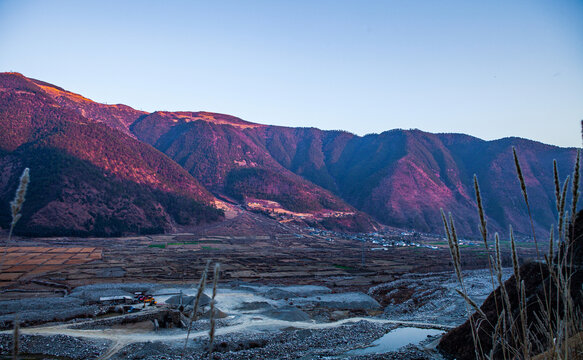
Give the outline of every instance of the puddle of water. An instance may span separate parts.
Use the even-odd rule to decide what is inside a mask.
[[[439,335],[445,332],[441,330],[431,329],[425,329],[410,327],[401,327],[391,331],[373,342],[367,348],[355,349],[346,353],[350,355],[382,354],[387,352],[396,351],[405,346],[411,344],[417,344],[424,340],[429,336]]]

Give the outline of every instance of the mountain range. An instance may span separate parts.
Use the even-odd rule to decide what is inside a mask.
[[[556,217],[552,161],[556,158],[563,178],[571,172],[577,149],[562,148],[520,138],[510,138],[488,141],[462,134],[434,134],[421,131],[399,129],[361,136],[342,131],[326,131],[315,128],[293,128],[252,123],[233,116],[208,112],[142,112],[125,105],[104,105],[53,85],[14,73],[1,73],[0,78],[0,204],[0,226],[6,228],[10,222],[9,205],[23,167],[31,168],[31,185],[17,233],[29,235],[109,235],[164,232],[224,221],[226,211],[259,212],[277,221],[344,231],[377,231],[385,225],[433,233],[443,233],[439,209],[452,212],[460,235],[471,236],[478,234],[476,204],[473,188],[473,174],[478,175],[490,230],[506,232],[511,223],[517,233],[529,234],[531,226],[514,168],[512,148],[517,150],[527,186],[535,230],[544,233]]]

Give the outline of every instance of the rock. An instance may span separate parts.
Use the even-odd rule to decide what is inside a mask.
[[[344,319],[349,317],[350,316],[350,312],[348,311],[343,311],[335,310],[330,313],[330,320],[332,321],[336,321]]]
[[[174,305],[178,306],[181,305],[185,307],[189,306],[193,306],[196,298],[196,296],[178,295],[174,295],[169,298],[164,302],[167,304]],[[210,304],[210,297],[203,293],[200,298],[199,303],[199,308]]]
[[[293,298],[294,303],[301,307],[308,305],[340,310],[377,310],[381,308],[380,304],[370,296],[360,292],[354,292],[350,293],[325,294],[317,296],[302,298]]]
[[[259,301],[257,302],[244,302],[237,308],[238,310],[247,311],[260,310],[272,308],[272,305],[264,301]]]
[[[279,308],[274,308],[267,311],[263,312],[263,314],[269,317],[280,320],[289,321],[309,321],[310,317],[308,314],[293,306],[286,306]]]
[[[302,297],[314,296],[324,294],[329,294],[333,291],[329,288],[324,286],[308,285],[296,285],[294,286],[289,286],[279,287],[278,289],[293,293],[297,296]]]
[[[280,299],[287,299],[296,296],[296,294],[279,288],[272,288],[265,293],[265,296],[271,299],[277,300]]]
[[[82,299],[89,303],[99,302],[102,297],[128,296],[134,299],[134,294],[120,289],[105,289],[103,290],[84,290],[80,291],[76,290],[72,292],[69,296],[72,297]]]

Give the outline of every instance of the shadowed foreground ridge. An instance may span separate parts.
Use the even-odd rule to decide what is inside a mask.
[[[541,266],[533,261],[520,266],[520,277],[525,285],[526,304],[528,324],[528,330],[533,341],[532,342],[531,356],[543,353],[549,349],[548,334],[541,331],[536,319],[545,319],[545,311],[539,299],[545,299],[545,291],[552,294],[557,294],[557,288],[546,265]],[[567,257],[572,259],[572,269],[569,288],[576,314],[580,314],[583,309],[583,298],[582,294],[583,278],[583,210],[577,214],[574,230]],[[461,360],[472,360],[476,358],[470,320],[444,335],[439,344],[440,351],[449,357]],[[480,308],[487,317],[487,321],[481,321],[482,317],[477,312],[472,315],[473,323],[479,323],[477,332],[482,347],[480,353],[489,354],[492,347],[492,339],[495,325],[499,316],[495,303],[502,304],[503,300],[499,286],[484,302]],[[513,322],[520,323],[519,296],[514,275],[504,283],[511,305]],[[580,332],[571,339],[568,346],[570,350],[569,359],[582,359],[583,345]],[[555,297],[551,296],[550,309],[563,309],[563,303]],[[499,345],[493,355],[495,359],[503,359],[504,357]],[[509,344],[511,348],[520,349],[520,345],[511,339]],[[540,359],[552,358],[540,354]],[[560,254],[560,251],[555,257],[555,265]]]

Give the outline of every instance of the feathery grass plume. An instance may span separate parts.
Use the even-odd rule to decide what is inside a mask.
[[[561,189],[560,185],[558,169],[556,160],[553,160],[553,171],[554,175],[555,195],[556,201],[557,213],[561,212],[560,211],[561,195]]]
[[[549,317],[548,321],[551,322],[551,301],[547,290],[547,286],[544,280],[543,273],[544,275],[543,268],[538,243],[534,226],[534,222],[528,199],[527,191],[526,186],[521,168],[518,157],[515,147],[512,147],[514,160],[517,174],[527,209],[531,230],[536,252],[540,272],[543,291],[543,295],[546,300],[546,310]],[[563,197],[560,201],[564,201]],[[562,235],[559,233],[559,237]],[[565,186],[568,181],[567,179]]]
[[[189,319],[189,323],[187,331],[187,335],[185,341],[183,352],[181,355],[181,360],[185,353],[193,321],[195,321],[198,317],[197,313],[201,297],[205,288],[208,271],[210,264],[210,260],[207,261],[205,268],[201,276],[195,300],[191,314]]]
[[[219,279],[220,264],[216,262],[214,270],[213,287],[212,298],[210,304],[210,319],[209,342],[209,359],[212,359],[213,345],[215,334],[215,300],[217,289],[218,277]]]
[[[487,223],[485,218],[483,206],[482,201],[477,175],[474,173],[474,187],[478,209],[480,222],[479,229],[483,239],[486,250],[488,250],[487,237]]]
[[[461,258],[457,236],[453,216],[449,212],[449,224],[443,211],[441,208],[442,221],[443,219],[446,234],[456,274],[462,290],[460,293],[464,294],[464,298],[471,301],[467,295],[463,280],[463,275],[461,271]],[[481,360],[484,356],[479,356],[484,353],[481,350],[482,348],[480,340],[477,334],[478,330],[469,310],[468,304],[466,304],[466,308],[472,331],[472,336],[476,358]]]
[[[12,352],[13,358],[14,360],[18,359],[19,352],[20,348],[20,326],[18,316],[17,314],[14,319],[13,340]]]
[[[14,227],[18,221],[22,217],[21,212],[23,204],[24,203],[27,190],[30,179],[29,174],[29,168],[25,168],[20,178],[20,182],[15,194],[15,197],[11,203],[10,202],[11,210],[12,220],[8,238],[8,241],[10,241],[13,231]]]
[[[537,257],[537,259],[541,259],[538,244],[534,227],[534,221],[532,215],[528,198],[527,190],[524,178],[518,157],[515,147],[512,147],[515,166],[520,185],[524,200],[526,205],[531,227],[531,231],[533,236]]]
[[[579,194],[579,190],[580,168],[580,150],[577,150],[577,155],[576,162],[574,170],[573,178],[572,193],[572,206],[571,210],[572,218],[572,223],[574,224],[575,219],[577,212],[577,205]]]
[[[527,191],[524,178],[515,147],[512,147],[514,161],[517,174],[520,184],[524,199],[528,207],[529,205]]]
[[[491,283],[493,292],[496,288],[493,271],[493,263],[491,260],[490,251],[487,239],[488,235],[487,228],[487,223],[482,200],[477,174],[474,174],[474,187],[478,209],[479,218],[480,220],[479,229],[482,236],[488,260],[489,266],[488,265],[489,270]],[[494,298],[496,313],[499,314],[500,312],[500,308],[497,297]]]

